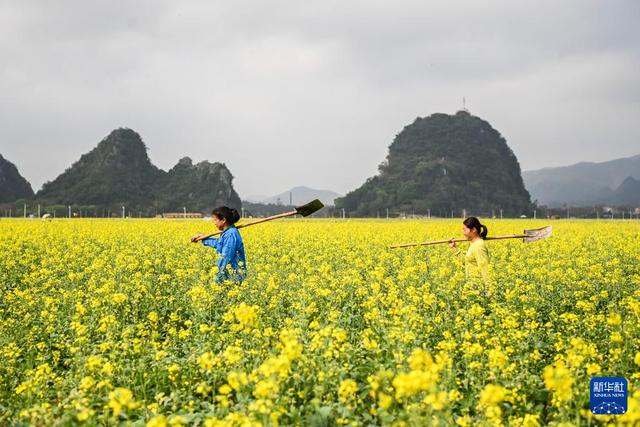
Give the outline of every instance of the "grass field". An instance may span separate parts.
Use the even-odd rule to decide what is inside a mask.
[[[0,424],[177,425],[450,425],[586,425],[604,422],[640,424],[640,221],[578,221],[486,220],[490,235],[520,233],[522,229],[554,225],[552,238],[527,245],[518,240],[489,242],[493,277],[488,296],[464,280],[464,268],[445,246],[390,250],[390,244],[461,236],[461,220],[283,220],[242,229],[250,274],[242,285],[213,285],[215,258],[212,249],[189,243],[190,235],[211,230],[211,224],[200,220],[0,220]],[[624,376],[630,383],[629,411],[625,416],[594,418],[589,409],[589,381],[592,376]]]

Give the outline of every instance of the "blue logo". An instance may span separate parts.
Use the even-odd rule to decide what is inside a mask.
[[[592,414],[618,415],[626,413],[628,406],[628,385],[627,380],[623,377],[593,377],[590,382],[590,406]]]

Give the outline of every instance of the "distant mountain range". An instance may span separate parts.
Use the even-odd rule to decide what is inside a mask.
[[[417,120],[397,136],[390,148],[387,160],[380,165],[380,175],[371,178],[360,188],[343,197],[337,192],[300,186],[272,196],[250,196],[245,198],[245,208],[263,213],[277,210],[275,206],[300,205],[317,198],[326,205],[344,207],[355,216],[371,216],[389,206],[420,213],[430,207],[432,212],[466,206],[487,210],[494,206],[506,207],[516,214],[525,210],[530,200],[549,207],[602,205],[640,207],[640,155],[597,163],[583,162],[568,166],[525,171],[520,176],[518,162],[502,137],[488,123],[461,111],[454,116],[439,114]],[[206,212],[220,204],[240,208],[242,202],[232,186],[233,175],[223,163],[202,162],[195,164],[186,156],[167,172],[151,164],[146,152],[147,148],[138,134],[131,129],[121,128],[113,131],[94,148],[34,195],[31,185],[19,172],[15,165],[0,155],[0,203],[11,203],[22,200],[52,205],[82,205],[117,209],[124,205],[151,215],[159,212],[188,210]],[[486,156],[496,157],[482,162],[472,155],[470,162],[458,153],[476,152],[465,145],[482,147]],[[464,188],[473,188],[472,194],[482,196],[477,200],[466,200]],[[500,164],[499,170],[481,165]]]
[[[640,206],[640,155],[597,163],[589,162],[583,162],[568,166],[543,169],[523,172],[523,179],[526,187],[534,201],[541,205],[556,207],[565,205],[572,206],[613,205]]]
[[[318,190],[303,186],[299,186],[273,196],[249,196],[244,199],[251,203],[292,205],[296,206],[304,204],[311,200],[318,199],[322,201],[327,206],[333,206],[335,199],[343,195],[330,190]]]

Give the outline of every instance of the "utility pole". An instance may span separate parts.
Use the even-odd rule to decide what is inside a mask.
[[[25,219],[26,217],[26,204],[23,205],[24,213],[23,215]]]
[[[183,207],[184,216],[185,220],[187,215],[186,214],[186,207]]]
[[[428,218],[429,220],[431,216],[430,215],[430,209],[428,209]]]
[[[122,219],[126,218],[125,217],[125,206],[122,206]]]
[[[68,209],[68,218],[71,218],[71,207],[69,204]]]
[[[534,220],[537,219],[536,212],[536,210],[534,210]]]
[[[386,219],[389,219],[389,208],[386,208]]]
[[[42,217],[41,216],[41,213],[40,204],[38,204],[38,218]]]
[[[504,210],[500,209],[500,218],[502,221],[503,217],[503,211]]]

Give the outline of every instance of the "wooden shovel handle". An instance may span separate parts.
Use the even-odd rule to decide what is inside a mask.
[[[465,242],[468,240],[466,239],[458,238],[460,239],[449,239],[443,240],[433,241],[418,243],[413,243],[394,245],[390,247],[393,248],[400,248],[416,246],[426,246],[440,244],[448,243],[452,241],[455,242]]]
[[[468,239],[459,238],[457,239],[450,239],[433,241],[418,243],[412,243],[396,245],[391,246],[391,248],[401,248],[417,246],[426,246],[440,244],[448,243],[452,241],[455,242],[466,242]],[[484,240],[495,240],[508,239],[529,237],[525,234],[521,234],[517,235],[497,236],[488,237]]]
[[[288,212],[257,220],[249,223],[237,225],[236,228],[241,228],[261,223],[273,220],[290,216],[297,214],[297,211]],[[214,236],[218,235],[222,233],[222,231],[218,231],[207,235],[201,236],[193,240],[194,243]]]

